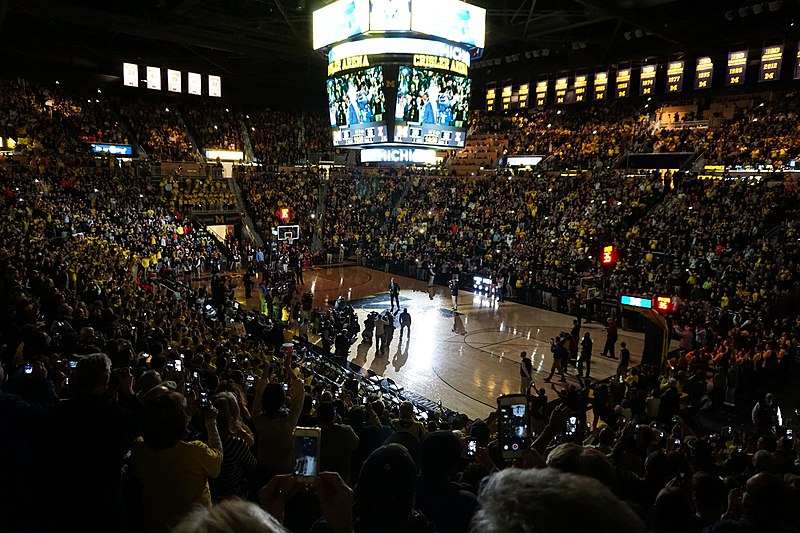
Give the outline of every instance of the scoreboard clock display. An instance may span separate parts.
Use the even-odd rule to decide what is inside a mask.
[[[770,81],[775,81],[779,80],[782,63],[783,45],[763,47],[761,59],[758,80],[759,82]]]
[[[711,83],[713,76],[714,65],[710,57],[706,56],[697,58],[696,67],[696,71],[694,87],[696,90],[701,89],[707,89],[711,88]]]
[[[745,83],[745,73],[748,55],[748,51],[746,50],[740,51],[730,52],[728,56],[726,76],[726,85],[730,86],[741,85]]]

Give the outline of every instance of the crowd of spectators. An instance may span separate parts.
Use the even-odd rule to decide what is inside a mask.
[[[181,105],[182,113],[188,127],[193,134],[197,143],[205,149],[244,151],[243,128],[240,114],[235,110],[220,104],[213,104],[208,102],[196,103],[189,105]]]
[[[680,299],[674,322],[680,346],[663,372],[647,367],[629,369],[616,381],[596,386],[585,380],[555,392],[562,405],[551,411],[545,389],[529,395],[533,442],[514,462],[503,457],[503,434],[495,411],[480,420],[392,403],[358,387],[324,380],[305,352],[282,352],[284,325],[297,314],[275,311],[251,324],[229,297],[234,283],[220,268],[222,250],[209,235],[186,220],[182,211],[187,204],[217,208],[233,199],[224,180],[152,181],[146,166],[65,154],[75,131],[112,138],[117,127],[103,111],[70,103],[46,104],[51,93],[4,81],[0,104],[4,126],[29,139],[30,158],[0,161],[0,269],[3,319],[0,328],[0,452],[5,464],[0,500],[4,531],[166,531],[229,530],[371,532],[554,531],[797,531],[800,463],[789,417],[781,416],[773,396],[760,399],[752,413],[755,430],[732,428],[706,435],[694,415],[709,404],[737,404],[743,394],[786,381],[798,336],[796,309],[798,189],[793,181],[699,180],[658,172],[630,176],[604,168],[603,162],[634,145],[647,146],[637,118],[591,115],[585,122],[548,116],[563,141],[546,148],[561,161],[585,163],[595,170],[570,178],[544,173],[499,173],[493,177],[443,178],[403,171],[309,172],[241,171],[237,178],[264,237],[277,223],[299,222],[327,248],[347,246],[375,266],[390,268],[404,262],[418,269],[487,275],[499,288],[498,295],[537,303],[535,292],[564,295],[575,313],[579,278],[604,274],[595,263],[600,244],[616,243],[621,261],[606,276],[605,295],[668,293]],[[754,123],[747,112],[728,123],[750,150],[722,148],[738,161],[759,161],[793,144],[797,120],[790,106]],[[309,488],[294,478],[292,431],[299,425],[320,427],[320,475]],[[206,142],[242,148],[238,119],[216,111],[204,117],[188,112]],[[121,103],[122,112],[141,142],[165,147],[153,136],[167,115],[149,118],[146,105]],[[527,124],[517,146],[538,147],[547,136]],[[230,239],[230,249],[250,263],[262,263],[253,247]],[[156,281],[197,278],[204,270],[213,273],[209,288]],[[587,129],[618,120],[621,125],[598,138]],[[207,130],[208,120],[228,123],[219,134]],[[301,308],[291,290],[281,308]],[[279,279],[257,266],[263,285]],[[686,139],[654,141],[678,149]],[[291,209],[290,221],[279,218],[282,206]]]
[[[162,161],[196,161],[197,151],[175,109],[171,109],[163,103],[144,99],[123,99],[120,104],[120,114],[126,119],[138,142],[147,155]]]
[[[208,177],[204,178],[182,178],[178,176],[164,177],[158,185],[164,189],[170,201],[172,208],[179,212],[186,212],[194,210],[215,211],[232,210],[237,208],[237,197],[230,188],[226,179]]]

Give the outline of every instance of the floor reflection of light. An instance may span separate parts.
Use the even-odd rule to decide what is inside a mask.
[[[339,285],[340,287],[343,286],[344,277],[342,276],[341,275]]]
[[[499,329],[500,332],[504,332],[505,330],[505,323],[503,320],[500,324]]]
[[[312,281],[311,287],[310,289],[312,294],[314,294],[316,290],[317,279],[316,276],[313,282]]]

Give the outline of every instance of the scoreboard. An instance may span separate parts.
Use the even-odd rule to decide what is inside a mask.
[[[742,51],[735,51],[728,54],[726,77],[726,85],[730,86],[741,85],[745,83],[745,74],[748,55],[747,49]]]
[[[770,81],[775,81],[779,80],[782,63],[783,45],[776,45],[763,48],[761,57],[758,82]]]
[[[471,90],[469,68],[473,55],[478,56],[485,45],[486,9],[458,0],[336,0],[313,12],[312,39],[314,49],[326,55],[328,60],[327,90],[333,143],[335,147],[361,148],[368,145],[409,146],[432,146],[444,148],[461,148],[465,145]],[[503,109],[508,110],[519,101],[512,80],[508,80],[498,88],[494,84],[486,86],[486,106],[489,111],[496,111],[498,96]]]
[[[683,87],[684,65],[684,61],[673,61],[668,64],[667,75],[667,82],[666,89],[667,93],[677,93],[682,92]]]

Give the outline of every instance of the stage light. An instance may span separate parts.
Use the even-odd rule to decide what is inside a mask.
[[[780,10],[782,6],[782,2],[780,0],[776,0],[768,3],[768,7],[769,11],[773,11],[772,12]]]
[[[729,21],[732,21],[734,18],[733,12],[730,10],[729,10],[724,13],[724,18]]]
[[[743,18],[747,16],[748,14],[748,8],[746,7],[742,7],[738,9],[738,13],[741,18]]]
[[[624,34],[624,38],[627,40],[631,40],[632,38],[632,33],[630,32],[625,32]]]
[[[759,3],[760,4],[754,4],[752,7],[753,13],[757,15],[763,13],[763,5]]]
[[[642,30],[638,29],[634,31],[634,33],[637,38],[639,38],[643,37],[644,34],[643,34]]]

